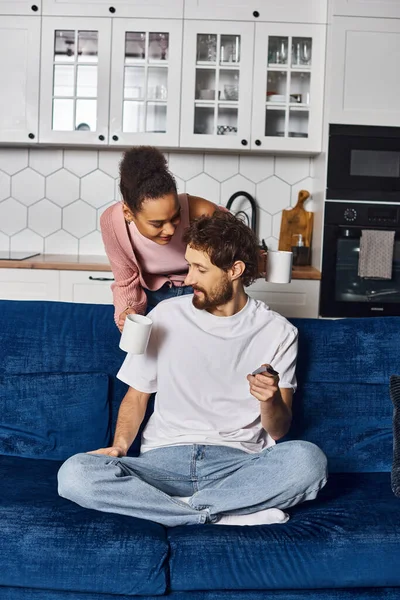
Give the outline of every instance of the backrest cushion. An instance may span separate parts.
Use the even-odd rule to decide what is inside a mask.
[[[400,497],[400,375],[393,375],[390,379],[390,396],[394,407],[393,416],[393,459],[391,477],[391,484],[394,494],[398,497]]]

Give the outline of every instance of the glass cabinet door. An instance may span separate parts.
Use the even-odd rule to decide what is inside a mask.
[[[111,89],[110,144],[126,144],[149,143],[173,147],[179,144],[180,75],[181,71],[181,49],[182,27],[181,22],[165,20],[158,21],[141,19],[139,26],[137,20],[114,20],[113,25],[113,43]]]
[[[181,145],[189,147],[220,148],[248,148],[250,143],[249,135],[250,131],[251,91],[252,75],[253,25],[248,23],[232,23],[199,21],[185,22],[183,78],[182,87],[182,101],[184,109],[181,120]]]
[[[40,142],[75,143],[106,143],[108,139],[108,102],[109,76],[111,29],[109,20],[50,18],[44,18],[43,23],[40,137]]]
[[[323,82],[323,69],[325,38],[323,25],[294,25],[256,24],[255,72],[253,104],[252,147],[260,149],[320,151],[322,131]]]

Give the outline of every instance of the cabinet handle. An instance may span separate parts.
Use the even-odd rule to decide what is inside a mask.
[[[261,146],[262,142],[258,139],[256,140],[255,141],[255,145],[257,146]]]
[[[246,139],[242,139],[241,142],[242,145],[245,146],[249,143],[248,142]]]
[[[97,277],[89,276],[89,280],[94,281],[114,281],[114,278],[101,277]]]
[[[37,5],[33,5],[32,4],[31,9],[33,12],[37,12],[38,11],[38,7]]]
[[[117,135],[113,135],[112,137],[113,141],[118,141],[118,139],[119,139]]]
[[[105,139],[104,135],[99,135],[98,138],[100,141],[104,141]]]
[[[113,14],[117,11],[116,10],[115,7],[111,6],[110,8],[109,6],[109,12]]]
[[[260,14],[259,11],[254,11],[253,14],[254,17],[257,18],[261,15]]]
[[[29,139],[34,139],[35,137],[36,136],[32,133],[29,133],[28,135]]]

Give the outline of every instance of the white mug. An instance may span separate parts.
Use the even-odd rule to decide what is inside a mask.
[[[146,350],[150,335],[152,326],[152,321],[148,317],[136,314],[128,314],[125,321],[119,345],[121,349],[128,353],[135,354],[144,354]]]
[[[280,283],[282,284],[291,282],[292,266],[292,252],[286,251],[268,251],[267,256],[266,276],[265,281],[272,283]]]

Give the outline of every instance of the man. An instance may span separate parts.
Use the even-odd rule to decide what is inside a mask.
[[[297,346],[297,330],[282,316],[272,311],[263,303],[247,297],[244,288],[257,277],[258,242],[250,228],[230,214],[218,212],[211,217],[203,217],[192,223],[185,234],[186,254],[189,270],[185,283],[193,287],[194,295],[180,297],[162,302],[149,313],[153,326],[148,349],[143,356],[128,355],[117,376],[130,386],[120,408],[113,446],[73,457],[66,461],[59,471],[59,494],[85,507],[152,520],[167,526],[207,523],[241,525],[284,523],[289,517],[282,510],[305,500],[313,500],[326,481],[326,458],[320,449],[308,442],[296,441],[274,444],[290,430],[292,397],[296,386],[295,369]],[[150,395],[157,391],[154,412],[143,431],[140,457],[126,456],[143,420]],[[263,364],[274,368],[256,375],[250,374]]]

